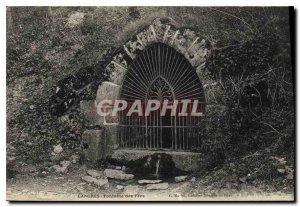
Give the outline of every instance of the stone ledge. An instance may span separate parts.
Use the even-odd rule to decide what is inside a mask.
[[[117,150],[113,153],[111,158],[116,160],[122,162],[126,163],[131,161],[135,161],[144,157],[155,154],[156,153],[163,153],[167,154],[171,156],[176,168],[180,170],[190,172],[194,171],[198,171],[201,167],[205,166],[205,162],[206,163],[204,154],[200,153],[191,152],[167,151],[161,151],[141,150],[121,149]]]

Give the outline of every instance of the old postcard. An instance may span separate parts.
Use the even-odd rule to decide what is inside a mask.
[[[7,34],[6,67],[7,158],[6,166],[7,200],[12,201],[294,201],[295,115],[294,86],[294,7],[83,7],[6,7]]]

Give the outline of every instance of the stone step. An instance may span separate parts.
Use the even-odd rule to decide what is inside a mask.
[[[141,184],[155,184],[160,183],[163,181],[161,180],[148,180],[144,179],[142,180],[138,180],[138,183]]]
[[[134,178],[134,175],[132,174],[127,174],[121,170],[105,169],[104,171],[104,175],[108,178],[120,180],[130,180]]]

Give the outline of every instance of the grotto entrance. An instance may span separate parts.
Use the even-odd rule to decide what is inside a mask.
[[[221,84],[206,67],[207,61],[211,53],[211,44],[189,28],[179,28],[170,21],[164,19],[156,18],[150,25],[143,28],[115,50],[109,50],[103,57],[99,66],[95,67],[89,78],[97,79],[84,86],[87,91],[96,89],[99,80],[103,78],[103,71],[107,76],[107,80],[99,83],[95,99],[89,100],[80,100],[80,111],[86,128],[82,135],[83,143],[86,143],[84,151],[86,159],[95,163],[99,160],[104,160],[109,158],[121,161],[132,161],[152,154],[161,153],[171,155],[176,168],[185,171],[196,171],[203,168],[211,159],[208,152],[216,146],[220,146],[219,142],[220,133],[218,119],[226,115],[227,108],[224,102],[225,95]],[[176,111],[175,116],[161,116],[161,110],[153,111],[147,118],[134,115],[128,116],[101,116],[98,112],[99,103],[106,100],[114,101],[119,99],[125,99],[133,102],[140,99],[143,104],[153,99],[163,102],[167,100],[171,102],[187,100],[198,101],[199,110],[203,113],[202,116],[191,116],[181,117]],[[61,108],[67,109],[78,100],[76,93],[80,94],[82,89],[76,84],[66,84],[65,86],[60,84],[51,106],[56,112],[61,113]],[[75,82],[88,72],[86,70],[71,77],[71,82]],[[65,98],[65,90],[70,90],[69,97]],[[191,104],[187,104],[188,113],[192,108]],[[97,78],[99,71],[101,71],[101,77]],[[205,116],[205,128],[203,125]]]
[[[135,100],[140,100],[144,110],[149,100],[157,100],[161,103],[165,102],[172,103],[177,103],[177,108],[163,112],[162,108],[150,112],[148,116],[140,116],[134,114],[127,116],[126,110],[119,114],[118,137],[121,148],[138,149],[163,150],[180,151],[196,151],[201,147],[202,139],[201,133],[203,129],[202,122],[204,115],[205,105],[203,88],[196,71],[184,56],[168,45],[161,43],[155,43],[150,45],[138,54],[129,67],[124,77],[119,99],[125,99],[128,103],[130,109]],[[190,113],[193,109],[196,102],[196,111],[202,115],[192,116]],[[188,115],[183,116],[183,110],[184,108]]]

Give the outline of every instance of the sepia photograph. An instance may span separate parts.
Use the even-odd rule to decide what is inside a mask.
[[[295,138],[296,134],[295,85],[295,8],[291,6],[222,7],[212,6],[6,6],[6,179],[6,201],[195,201],[199,202],[210,201],[234,202],[239,201],[276,201],[295,202]]]

